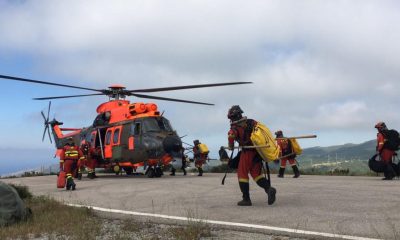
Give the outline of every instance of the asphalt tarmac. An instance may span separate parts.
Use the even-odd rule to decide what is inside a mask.
[[[82,181],[77,181],[77,191],[68,191],[56,188],[56,176],[50,176],[8,179],[1,179],[5,181],[28,186],[35,195],[48,195],[64,202],[92,206],[145,213],[197,218],[219,221],[259,225],[359,237],[386,239],[400,239],[400,180],[383,181],[378,177],[318,176],[304,176],[294,180],[291,175],[287,175],[282,179],[272,175],[272,184],[277,190],[277,199],[274,205],[268,206],[265,192],[251,181],[250,186],[250,193],[253,205],[249,207],[240,207],[235,204],[242,198],[237,181],[236,174],[228,174],[225,185],[221,185],[222,174],[205,173],[203,177],[197,177],[194,173],[184,177],[179,172],[176,177],[168,176],[150,179],[144,176],[128,176],[100,175],[98,179],[90,180],[84,177]],[[324,238],[311,234],[300,237],[315,238]],[[286,235],[286,232],[271,230],[273,233]]]

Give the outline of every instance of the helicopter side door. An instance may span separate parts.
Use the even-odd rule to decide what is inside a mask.
[[[121,143],[122,127],[123,126],[115,126],[117,127],[113,127],[112,140],[111,139],[112,151],[112,157],[113,161],[118,162],[123,161],[123,157],[122,153],[123,149],[125,146]]]
[[[107,160],[108,159],[112,158],[112,148],[111,139],[113,131],[113,128],[108,128],[105,135],[104,148],[104,156]]]
[[[147,155],[145,149],[143,145],[142,128],[142,122],[141,120],[137,120],[131,124],[130,129],[128,140],[128,152],[129,150],[128,156],[129,156],[128,160],[133,163],[137,163],[146,161],[147,159]]]

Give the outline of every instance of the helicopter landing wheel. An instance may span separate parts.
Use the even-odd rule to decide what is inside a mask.
[[[161,177],[163,174],[163,172],[161,168],[160,167],[156,167],[155,170],[155,177]]]
[[[151,167],[149,168],[148,169],[146,174],[148,178],[154,178],[155,176],[155,170]]]

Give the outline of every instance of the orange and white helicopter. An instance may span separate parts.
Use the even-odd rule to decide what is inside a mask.
[[[47,116],[41,111],[45,124],[42,141],[47,131],[51,142],[50,127],[57,150],[56,155],[59,155],[64,145],[72,139],[75,145],[80,146],[87,158],[84,164],[95,163],[89,167],[111,169],[118,174],[121,168],[129,175],[139,167],[144,166],[146,170],[146,175],[150,177],[160,177],[162,173],[162,167],[171,164],[176,168],[180,168],[181,160],[183,152],[182,141],[167,119],[159,112],[158,107],[155,103],[131,102],[125,98],[131,96],[150,99],[194,104],[211,105],[215,104],[170,98],[141,94],[146,93],[201,88],[246,84],[252,82],[234,82],[192,85],[145,89],[127,90],[123,85],[113,85],[106,89],[96,89],[57,83],[3,75],[0,75],[0,79],[4,79],[38,84],[42,84],[91,91],[96,93],[88,94],[34,98],[34,100],[45,100],[103,95],[109,96],[109,101],[100,104],[96,109],[97,116],[91,126],[80,128],[64,128],[60,127],[63,123],[54,119],[50,121],[49,117],[51,102],[49,104]]]

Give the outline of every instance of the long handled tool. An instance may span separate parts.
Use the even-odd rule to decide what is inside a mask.
[[[223,178],[221,184],[224,185],[227,174],[229,169],[229,165],[232,160],[234,151],[234,150],[233,148],[228,162],[224,177]]]
[[[300,139],[313,138],[317,138],[317,135],[304,135],[300,136],[288,137],[284,137],[274,138],[278,140],[279,139]]]
[[[318,136],[316,135],[305,135],[303,136],[287,137],[280,138],[276,138],[276,140],[285,139],[300,139],[311,138],[315,138]],[[238,146],[233,148],[242,149],[252,149],[259,148],[270,147],[270,145],[261,145],[257,146]],[[231,149],[228,147],[222,147],[225,149]]]

